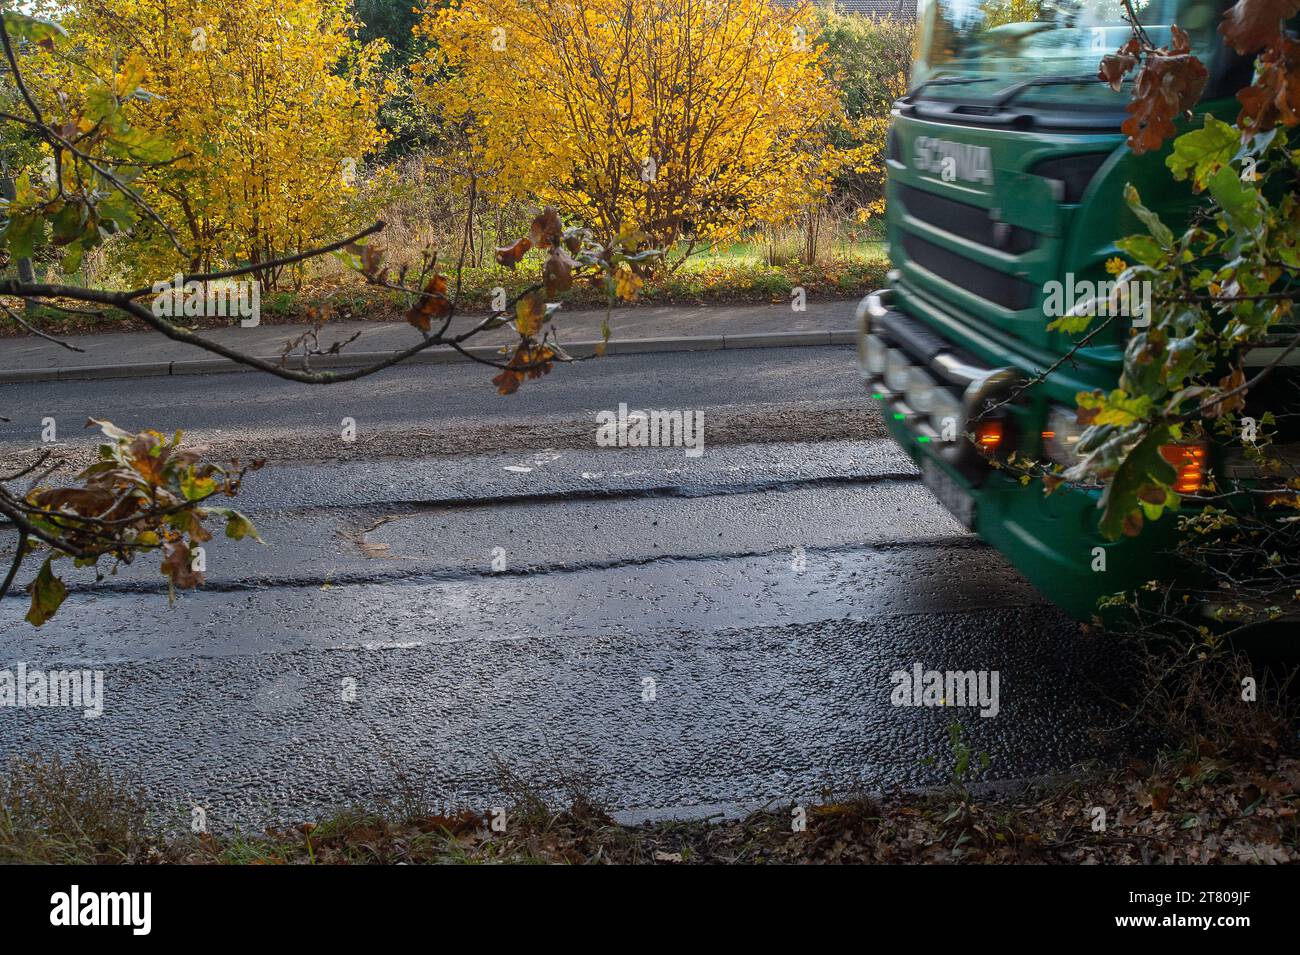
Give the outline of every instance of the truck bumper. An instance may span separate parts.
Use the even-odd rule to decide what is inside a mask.
[[[1049,600],[1076,619],[1087,620],[1098,614],[1099,599],[1169,575],[1173,559],[1164,556],[1172,541],[1172,521],[1150,527],[1139,539],[1106,540],[1099,532],[1098,492],[1062,486],[1048,496],[1039,480],[1022,484],[1018,478],[992,468],[966,436],[965,420],[1014,394],[1021,377],[1014,367],[990,368],[978,365],[915,319],[891,308],[888,292],[869,295],[859,307],[859,366],[865,389],[879,404],[888,432],[916,463],[925,484],[958,520],[995,548]],[[1028,405],[1019,408],[1008,433],[1013,443],[1043,428],[1041,409]],[[953,397],[959,398],[963,417],[956,429],[941,427],[945,419],[927,411],[932,408],[956,408]],[[885,344],[893,376],[884,375],[880,361],[880,338]],[[925,390],[927,379],[951,393],[939,400]],[[998,448],[1002,454],[1019,446],[1015,443]],[[920,371],[903,370],[907,362]]]

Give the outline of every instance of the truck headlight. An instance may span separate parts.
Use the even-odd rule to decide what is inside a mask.
[[[937,387],[935,380],[923,369],[919,367],[912,367],[908,372],[907,383],[905,391],[905,397],[909,406],[916,411],[927,414],[930,410],[930,404],[931,394]]]
[[[904,351],[893,348],[888,348],[886,357],[885,374],[885,381],[887,386],[891,391],[901,394],[906,391],[911,371],[914,366]]]
[[[873,323],[888,313],[887,302],[892,300],[892,290],[883,289],[869,294],[862,299],[856,309],[858,361],[862,377],[868,379],[882,375],[885,369],[882,340],[872,334]],[[872,354],[876,355],[873,367]]]
[[[886,373],[888,347],[883,339],[873,334],[868,334],[863,337],[860,359],[866,371],[873,376],[880,377]]]
[[[955,442],[961,437],[966,425],[965,416],[960,398],[947,388],[935,387],[929,397],[929,418],[931,426],[940,434],[942,440]]]
[[[1060,405],[1052,405],[1048,413],[1045,430],[1041,433],[1044,456],[1054,463],[1067,467],[1075,464],[1075,449],[1085,427],[1077,423],[1075,409]]]

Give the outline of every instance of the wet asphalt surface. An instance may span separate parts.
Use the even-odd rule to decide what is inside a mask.
[[[72,592],[56,619],[37,631],[22,623],[23,595],[0,605],[0,667],[85,667],[105,671],[104,713],[0,707],[0,755],[89,753],[141,782],[166,813],[202,804],[215,827],[295,822],[335,807],[417,798],[435,806],[500,804],[512,773],[559,802],[578,787],[629,818],[704,813],[815,798],[827,790],[933,785],[948,777],[948,724],[959,719],[969,743],[991,756],[990,779],[1046,775],[1113,752],[1126,673],[1122,654],[1057,613],[993,551],[963,531],[922,488],[910,463],[881,433],[843,348],[614,357],[557,372],[509,400],[493,394],[482,367],[403,368],[336,393],[246,375],[0,386],[0,455],[9,463],[38,440],[41,416],[71,424],[92,413],[131,427],[185,428],[195,442],[217,451],[254,444],[273,458],[241,497],[269,544],[214,542],[208,556],[208,585],[169,604],[152,561],[96,585],[86,572],[67,575]],[[593,413],[619,405],[704,410],[706,451],[595,448]],[[999,672],[998,714],[971,707],[892,705],[892,673],[922,669]],[[342,444],[332,428],[345,415],[361,423],[357,442]]]

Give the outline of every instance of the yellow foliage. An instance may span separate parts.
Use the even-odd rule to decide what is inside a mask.
[[[640,233],[645,243],[664,249],[681,237],[708,243],[728,238],[757,221],[778,221],[824,193],[846,157],[828,143],[827,134],[841,116],[836,91],[820,66],[814,15],[808,8],[790,8],[759,0],[461,0],[446,8],[429,7],[418,29],[434,42],[434,49],[416,69],[423,82],[421,96],[447,119],[467,126],[479,181],[499,195],[553,204],[581,220],[601,238]]]
[[[73,0],[62,17],[78,41],[77,59],[100,76],[120,74],[122,87],[143,72],[150,97],[126,102],[136,125],[162,130],[181,155],[177,162],[145,168],[133,185],[159,212],[193,254],[184,260],[158,233],[148,237],[146,252],[133,246],[129,272],[153,280],[179,269],[206,269],[233,262],[260,262],[309,248],[343,229],[365,158],[386,142],[376,120],[381,88],[379,65],[382,43],[361,48],[352,37],[356,26],[348,0]],[[60,79],[70,96],[85,94],[84,72],[72,68]],[[269,270],[260,277],[273,285],[281,270]]]
[[[1013,23],[1028,23],[1040,21],[1042,0],[985,0],[980,5],[980,9],[984,16],[983,24],[985,29]]]

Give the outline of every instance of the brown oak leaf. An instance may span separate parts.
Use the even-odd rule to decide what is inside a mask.
[[[181,588],[193,588],[203,583],[204,574],[193,569],[192,561],[189,547],[185,542],[165,542],[163,546],[164,559],[161,565],[162,573],[169,577],[174,585]]]
[[[1247,139],[1256,133],[1267,132],[1279,124],[1292,127],[1300,123],[1300,42],[1284,39],[1260,55],[1257,61],[1255,84],[1238,92],[1237,97],[1243,105],[1237,121]]]
[[[1150,483],[1146,483],[1140,487],[1137,493],[1138,499],[1148,504],[1156,505],[1160,505],[1164,503],[1166,497],[1166,493],[1164,488],[1156,484]]]
[[[500,394],[507,395],[515,393],[525,379],[535,379],[549,373],[555,353],[548,346],[532,346],[527,343],[520,343],[507,365],[492,381]]]
[[[561,244],[563,236],[563,226],[556,208],[552,206],[548,206],[532,220],[529,238],[534,246],[540,249],[544,249]]]
[[[516,306],[516,328],[520,335],[530,337],[537,334],[544,322],[546,311],[545,303],[542,296],[536,292],[532,292],[518,299]]]
[[[1138,64],[1141,45],[1136,37],[1132,37],[1115,53],[1104,56],[1099,64],[1098,79],[1106,83],[1116,92],[1120,91],[1124,77]]]
[[[432,320],[442,320],[451,313],[451,303],[446,294],[447,282],[444,276],[437,274],[430,278],[418,299],[405,314],[406,321],[424,333],[431,332]]]
[[[1201,412],[1204,418],[1217,418],[1236,410],[1245,409],[1245,390],[1246,378],[1242,368],[1236,366],[1230,374],[1220,379],[1219,387],[1223,391],[1216,397],[1208,397],[1202,402]],[[1237,392],[1229,396],[1225,396],[1225,392]]]
[[[523,237],[510,246],[496,247],[495,256],[497,263],[508,268],[513,268],[532,247],[532,241],[527,237]]]
[[[1207,69],[1190,51],[1188,35],[1176,25],[1171,25],[1172,40],[1169,47],[1149,51],[1135,81],[1133,95],[1126,109],[1131,115],[1120,128],[1128,137],[1128,144],[1136,155],[1158,149],[1164,141],[1175,134],[1174,119],[1192,108],[1201,97],[1208,79]]]
[[[376,280],[380,272],[385,250],[369,243],[351,243],[344,247],[346,251],[360,258],[360,270],[365,277],[370,280]]]
[[[1240,0],[1224,14],[1218,30],[1230,45],[1240,54],[1249,54],[1271,45],[1281,36],[1282,23],[1300,11],[1300,0]]]
[[[572,286],[573,278],[573,268],[579,263],[568,254],[563,246],[553,246],[543,267],[543,278],[547,296],[554,297],[566,291]]]

